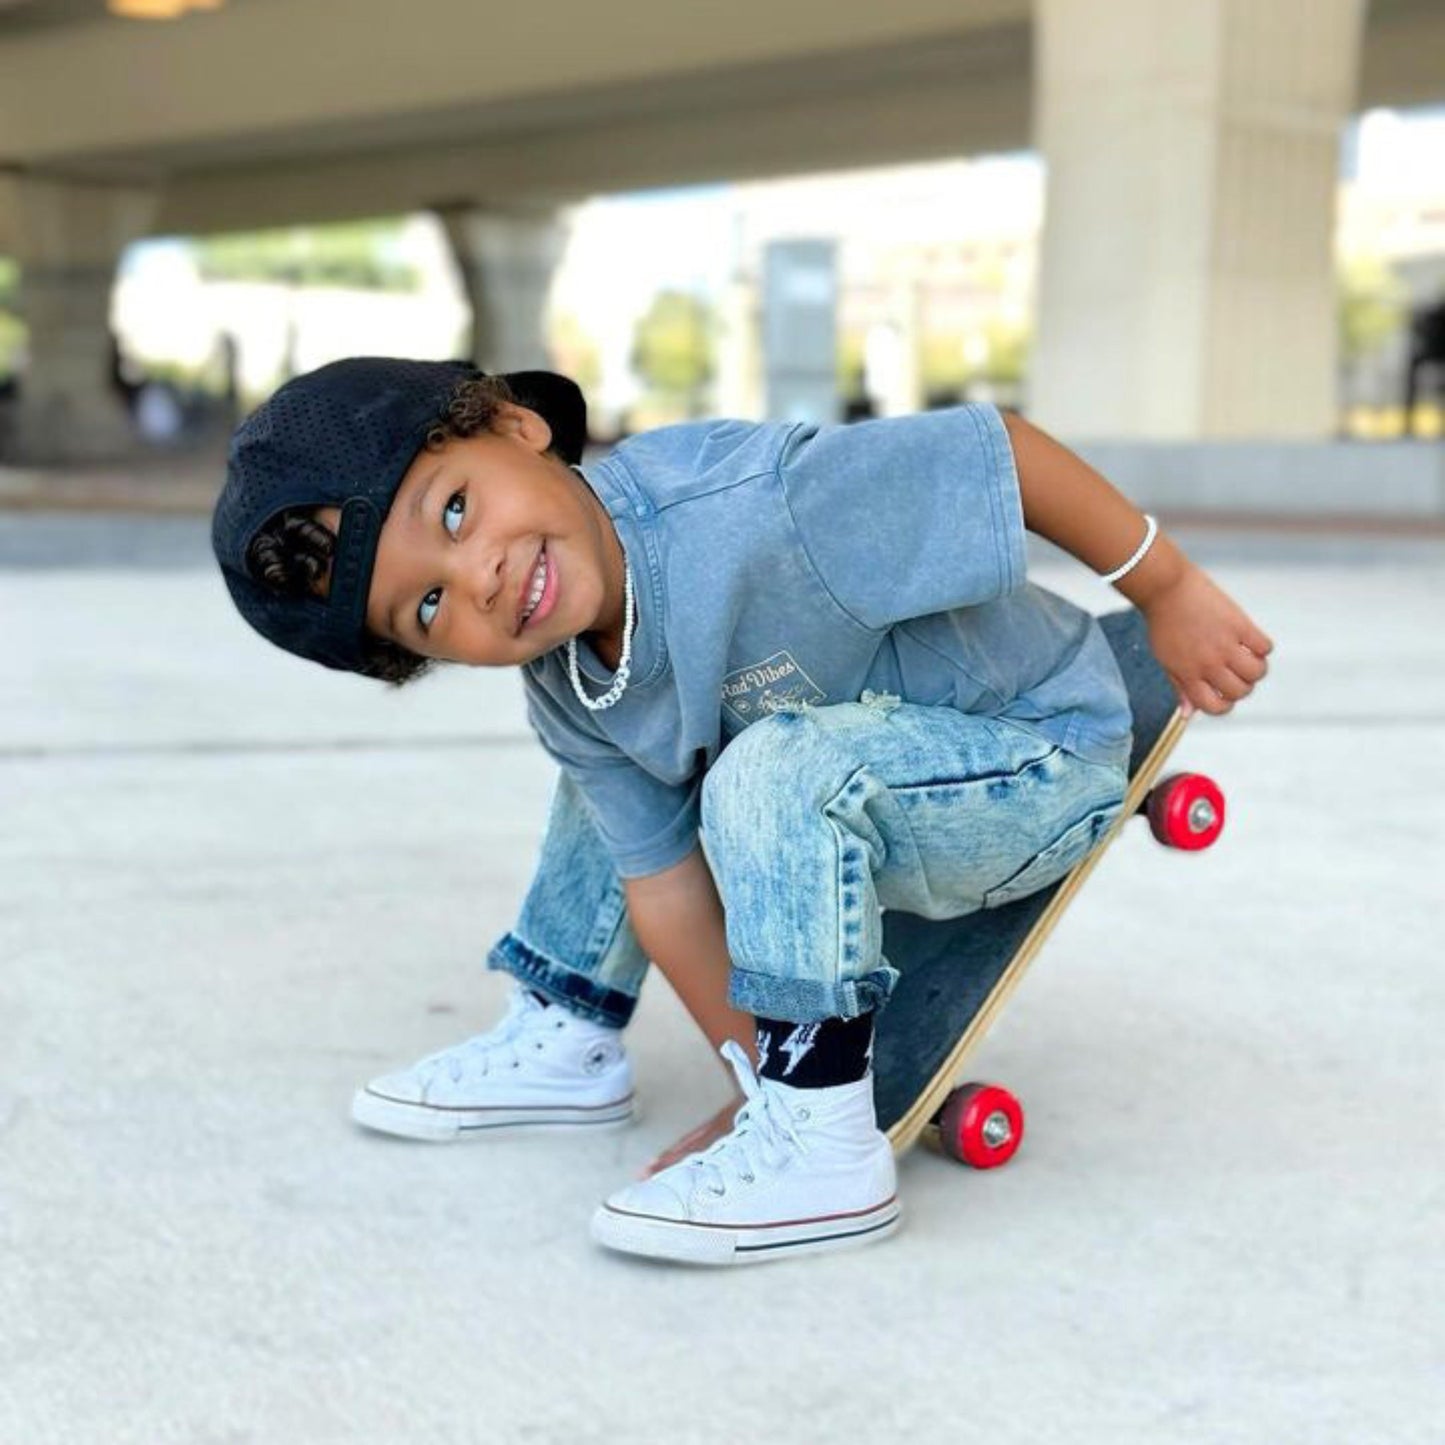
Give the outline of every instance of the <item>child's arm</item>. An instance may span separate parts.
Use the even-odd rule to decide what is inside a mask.
[[[755,1048],[755,1025],[752,1016],[732,1009],[727,1001],[730,963],[726,940],[724,909],[701,847],[695,847],[682,861],[657,874],[623,881],[630,921],[645,953],[660,969],[715,1049],[731,1038],[751,1055]]]
[[[1227,713],[1265,675],[1272,642],[1213,581],[1161,532],[1142,561],[1115,586],[1148,617],[1152,650],[1175,684],[1186,712],[1196,708],[1212,714]],[[1029,529],[1060,546],[1103,575],[1130,558],[1145,536],[1146,519],[1128,500],[1080,458],[1020,417],[1005,414],[1019,480],[1025,523]]]
[[[725,912],[700,846],[676,865],[658,874],[623,881],[630,921],[644,952],[659,968],[716,1051],[729,1038],[737,1042],[756,1059],[754,1017],[731,1008],[727,1000],[730,963],[725,934]],[[735,1097],[719,1113],[685,1136],[651,1163],[649,1174],[712,1142],[726,1132],[741,1101]]]

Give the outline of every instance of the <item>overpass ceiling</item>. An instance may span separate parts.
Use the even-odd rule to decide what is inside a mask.
[[[855,83],[873,63],[892,74],[941,67],[928,48],[1027,19],[1028,0],[843,0],[733,0],[724,5],[678,5],[675,0],[632,0],[624,6],[598,6],[594,0],[536,0],[506,12],[460,0],[230,0],[221,10],[164,23],[119,21],[106,14],[103,0],[0,0],[0,163],[73,174],[154,179],[172,171],[444,140],[487,139],[516,131],[578,124],[602,115],[653,114],[712,100],[723,86],[741,101]]]
[[[1003,77],[1027,87],[1028,27],[1018,23],[960,35],[931,36],[925,41],[811,55],[803,65],[791,58],[487,98],[449,105],[413,107],[220,135],[174,135],[135,146],[108,145],[58,157],[49,169],[96,179],[146,181],[269,164],[368,156],[481,141],[497,144],[607,124],[655,122],[691,115],[785,106],[845,96],[868,99],[922,87],[959,87]]]
[[[642,0],[604,7],[593,0],[536,0],[505,12],[462,0],[231,0],[220,11],[157,24],[109,17],[102,0],[0,0],[0,164],[41,174],[168,185],[179,225],[235,224],[238,208],[220,203],[233,181],[259,204],[274,176],[277,215],[322,191],[333,168],[350,172],[350,199],[296,218],[313,219],[365,209],[368,167],[379,175],[370,212],[415,204],[401,178],[409,168],[427,167],[429,194],[446,185],[445,176],[499,169],[514,190],[535,179],[539,196],[550,188],[544,168],[565,151],[550,185],[554,194],[956,154],[1029,143],[1031,0],[729,0],[725,6]],[[1445,4],[1438,0],[1372,0],[1360,80],[1362,104],[1444,102]]]
[[[10,37],[73,25],[98,23],[116,25],[127,23],[109,15],[105,8],[104,0],[0,0],[0,46]]]

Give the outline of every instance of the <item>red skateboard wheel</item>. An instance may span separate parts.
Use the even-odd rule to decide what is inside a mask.
[[[1147,809],[1151,830],[1157,840],[1167,846],[1192,851],[1207,848],[1217,840],[1225,823],[1225,800],[1222,792],[1213,780],[1202,774],[1184,773],[1165,778],[1150,792]]]
[[[939,1117],[940,1138],[944,1153],[978,1170],[998,1167],[1012,1158],[1022,1140],[1024,1128],[1023,1110],[1017,1099],[1005,1089],[997,1085],[974,1083],[959,1087],[949,1096]]]

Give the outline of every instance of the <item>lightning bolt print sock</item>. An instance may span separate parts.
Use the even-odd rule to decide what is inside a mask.
[[[873,1035],[873,1015],[865,1014],[852,1019],[833,1018],[817,1022],[802,1023],[758,1017],[757,1038],[760,1061],[759,1076],[803,1088],[820,1088],[855,1082],[865,1077],[870,1067]]]

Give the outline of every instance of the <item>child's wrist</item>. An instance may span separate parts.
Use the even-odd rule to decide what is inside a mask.
[[[1114,584],[1117,591],[1135,605],[1146,612],[1184,579],[1193,564],[1162,530],[1144,557],[1129,573]]]

